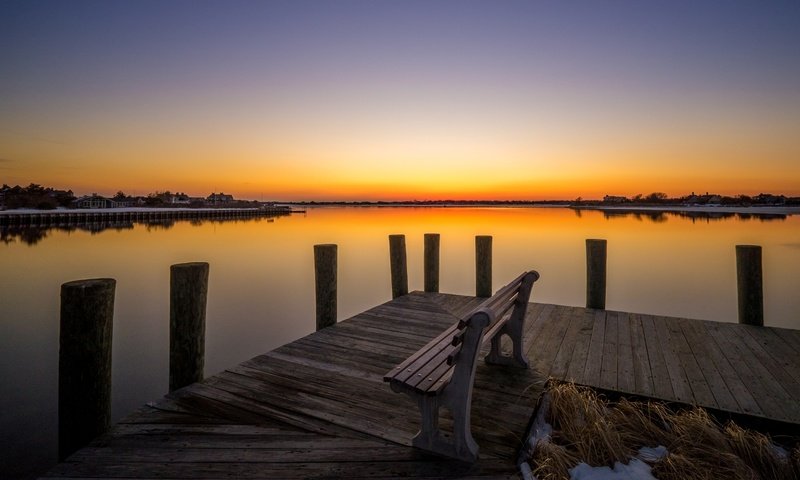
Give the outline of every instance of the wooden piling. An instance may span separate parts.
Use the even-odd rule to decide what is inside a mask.
[[[476,235],[475,240],[476,266],[476,297],[492,297],[492,236],[484,235]]]
[[[336,324],[337,320],[337,245],[333,244],[314,245],[315,274],[316,296],[316,330],[318,331],[329,326]]]
[[[606,301],[607,248],[607,241],[603,239],[586,239],[586,246],[587,282],[586,291],[586,308],[599,309],[605,309]]]
[[[392,286],[392,299],[408,294],[408,285],[407,262],[405,239],[405,235],[389,235],[390,253],[391,282]]]
[[[106,432],[110,425],[111,397],[111,368],[114,300],[116,280],[108,278],[82,280],[65,283],[61,286],[59,370],[59,462],[63,460],[96,437]]]
[[[738,299],[738,313],[739,323],[744,324],[760,326],[764,325],[763,304],[762,250],[762,246],[750,245],[736,245],[736,254]]]
[[[173,391],[196,382],[202,381],[204,377],[204,361],[205,327],[208,284],[209,264],[204,262],[193,262],[171,265],[170,270],[170,343],[169,390]]]
[[[439,292],[440,238],[440,234],[436,233],[426,233],[424,236],[424,292],[430,292],[437,293]]]

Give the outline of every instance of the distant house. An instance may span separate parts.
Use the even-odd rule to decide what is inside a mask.
[[[628,201],[628,198],[624,196],[619,196],[605,195],[603,199],[604,204],[605,203],[623,203]]]
[[[190,202],[190,197],[184,193],[178,193],[171,196],[170,201],[171,204],[188,205]]]
[[[208,196],[206,200],[208,204],[217,205],[230,203],[234,201],[233,195],[229,195],[222,193],[213,193]]]
[[[140,199],[136,197],[128,196],[122,197],[116,196],[112,199],[114,202],[116,208],[121,208],[132,207],[136,206],[140,203]]]
[[[782,205],[786,203],[786,197],[782,195],[776,195],[762,193],[758,195],[753,197],[753,201],[758,204],[767,205]]]
[[[703,195],[698,195],[693,192],[688,196],[683,198],[683,203],[686,205],[718,205],[722,200],[722,196],[715,194],[711,194],[707,192]]]
[[[91,209],[116,208],[118,207],[117,202],[111,199],[94,194],[77,198],[73,203],[74,206],[78,208]]]

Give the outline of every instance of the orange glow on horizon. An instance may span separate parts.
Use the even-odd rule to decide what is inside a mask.
[[[181,191],[193,196],[206,196],[213,191],[229,193],[240,199],[293,201],[516,200],[549,200],[598,199],[606,195],[632,195],[664,192],[671,196],[682,196],[694,192],[711,192],[724,195],[771,193],[800,197],[800,146],[786,141],[770,143],[759,137],[725,143],[725,137],[685,138],[680,142],[643,132],[622,146],[614,141],[619,132],[607,132],[607,137],[585,138],[584,144],[569,145],[564,142],[533,144],[499,136],[472,142],[453,137],[437,142],[429,138],[423,146],[404,146],[388,136],[361,144],[354,140],[313,139],[296,132],[282,140],[261,141],[244,126],[238,135],[228,134],[194,143],[192,138],[156,136],[149,141],[119,130],[104,143],[93,144],[92,138],[77,133],[73,143],[24,142],[0,130],[0,141],[5,141],[7,159],[0,163],[4,183],[25,185],[35,183],[72,190],[79,194],[95,192],[111,196],[119,190],[141,196],[156,191]],[[765,170],[759,158],[768,156],[772,166]]]

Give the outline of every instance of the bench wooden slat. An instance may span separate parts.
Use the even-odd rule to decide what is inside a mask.
[[[442,340],[450,341],[453,335],[457,330],[457,325],[453,325],[442,333],[398,365],[384,376],[384,381],[394,380],[399,372],[405,370],[423,356],[428,355],[424,358],[429,358],[435,355],[436,351],[434,347],[438,347]]]
[[[444,363],[446,364],[448,358],[451,354],[460,350],[461,346],[454,346],[447,344],[434,356],[424,363],[421,361],[414,364],[417,368],[416,372],[412,374],[408,372],[401,372],[401,374],[395,377],[395,381],[402,383],[415,390],[419,384],[424,383],[427,378],[429,378],[431,373]],[[401,375],[406,377],[405,379],[401,379]]]
[[[414,386],[414,390],[418,393],[428,395],[437,395],[442,389],[446,387],[452,376],[454,371],[454,366],[448,364],[446,357],[443,362],[438,365],[434,370],[429,373],[427,377]]]
[[[493,309],[497,306],[509,300],[510,296],[515,295],[519,291],[521,279],[528,273],[527,271],[499,290],[483,304],[480,306]]]

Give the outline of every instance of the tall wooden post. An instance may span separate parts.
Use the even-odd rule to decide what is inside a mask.
[[[492,236],[484,235],[477,235],[475,239],[476,265],[476,297],[492,297]]]
[[[61,285],[59,373],[59,462],[63,460],[96,437],[106,432],[110,427],[112,336],[115,287],[116,282],[113,278],[72,281]]]
[[[439,291],[439,267],[440,263],[439,259],[440,247],[440,234],[432,233],[426,233],[424,236],[424,291],[438,293]]]
[[[408,285],[407,262],[405,239],[405,235],[389,235],[391,279],[392,287],[392,298],[396,298],[408,294]]]
[[[762,247],[754,245],[736,245],[736,251],[738,302],[738,313],[739,323],[751,325],[763,326],[764,322],[763,307],[762,251]]]
[[[606,282],[607,260],[607,241],[603,239],[586,239],[586,246],[587,282],[586,291],[586,308],[599,309],[605,309],[606,301]]]
[[[321,244],[314,246],[316,305],[316,331],[336,324],[337,320],[337,244]]]
[[[204,262],[174,264],[170,268],[170,347],[169,390],[173,391],[196,382],[202,381],[204,377],[204,361],[205,327],[208,284],[209,264]]]

